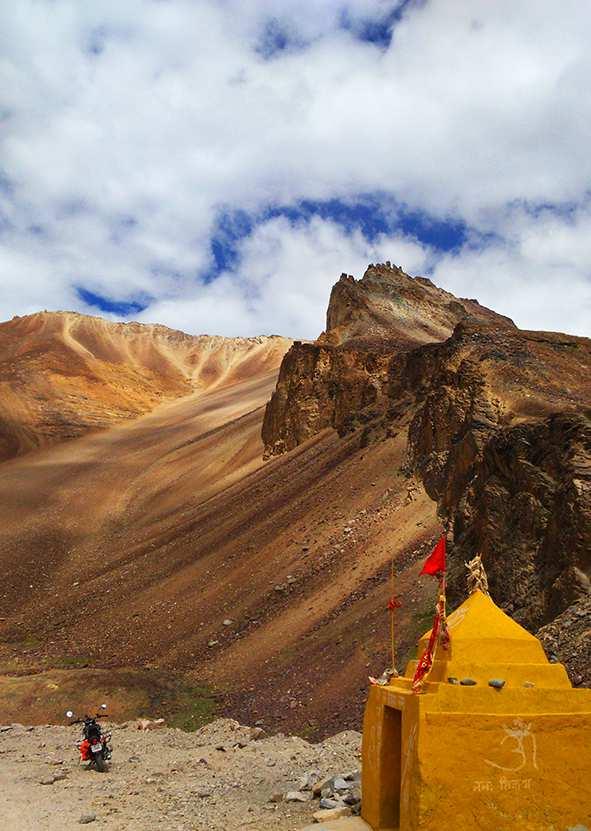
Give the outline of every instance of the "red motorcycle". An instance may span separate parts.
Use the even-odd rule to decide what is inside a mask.
[[[106,772],[106,763],[112,756],[111,737],[111,732],[104,732],[97,720],[101,714],[97,713],[94,717],[86,715],[81,719],[75,719],[73,711],[69,710],[66,713],[67,718],[71,719],[70,724],[83,724],[83,738],[77,744],[80,754],[81,761],[90,763],[89,767],[94,766],[98,772]],[[107,709],[106,703],[99,708],[103,711]]]

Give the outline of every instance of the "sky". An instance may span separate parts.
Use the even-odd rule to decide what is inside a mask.
[[[22,0],[0,4],[0,320],[45,309],[68,309],[115,318],[157,322],[189,332],[238,336],[275,333],[310,339],[322,332],[330,288],[343,271],[360,278],[369,262],[390,261],[461,296],[475,298],[528,328],[591,334],[591,5],[575,0],[173,0]]]

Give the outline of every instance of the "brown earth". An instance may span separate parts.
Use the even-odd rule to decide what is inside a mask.
[[[80,714],[95,712],[100,703],[107,702],[110,717],[120,722],[138,717],[156,719],[164,715],[169,726],[190,730],[197,729],[215,716],[217,704],[209,689],[191,684],[179,673],[151,669],[118,667],[102,668],[91,666],[84,659],[66,658],[57,662],[62,668],[41,669],[33,664],[30,668],[38,670],[25,675],[22,662],[18,673],[0,676],[0,712],[5,723],[13,723],[25,717],[28,724],[37,725],[66,723],[65,714],[69,709]]]

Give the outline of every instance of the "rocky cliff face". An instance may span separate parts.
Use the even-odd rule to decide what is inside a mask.
[[[534,629],[546,623],[589,592],[591,521],[591,425],[588,414],[591,390],[583,369],[591,363],[591,341],[559,335],[521,332],[510,327],[502,328],[470,321],[460,324],[446,343],[409,353],[391,369],[390,399],[407,405],[413,413],[408,432],[409,461],[453,531],[451,586],[458,596],[463,589],[463,562],[480,550],[496,597],[519,621]]]
[[[325,332],[315,344],[295,344],[284,360],[275,394],[268,405],[263,436],[269,455],[290,449],[323,428],[332,427],[342,433],[363,427],[369,440],[384,440],[402,429],[407,431],[408,473],[419,476],[451,533],[450,587],[452,598],[464,592],[464,562],[479,551],[487,568],[493,596],[517,619],[534,631],[543,626],[544,642],[566,660],[576,682],[591,681],[591,660],[581,660],[580,655],[589,653],[591,574],[591,340],[557,334],[519,331],[511,321],[470,301],[456,299],[421,278],[412,279],[398,269],[374,265],[359,282],[343,275],[332,291]],[[574,657],[565,646],[570,642],[565,626],[588,645]]]
[[[388,379],[390,352],[336,348],[317,342],[313,344],[295,342],[287,354],[281,366],[277,387],[266,409],[262,432],[266,456],[278,455],[294,447],[327,427],[333,427],[342,434],[364,420],[370,419],[379,413]]]

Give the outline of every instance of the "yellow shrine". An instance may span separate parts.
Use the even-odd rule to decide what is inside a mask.
[[[447,650],[438,647],[433,666],[421,694],[412,693],[411,683],[417,660],[409,662],[405,676],[392,679],[388,686],[372,686],[366,708],[363,731],[362,818],[373,831],[472,831],[591,831],[591,689],[573,689],[562,664],[548,662],[540,642],[505,614],[484,592],[477,590],[447,619],[452,642]],[[429,632],[419,642],[419,655],[428,641]]]

